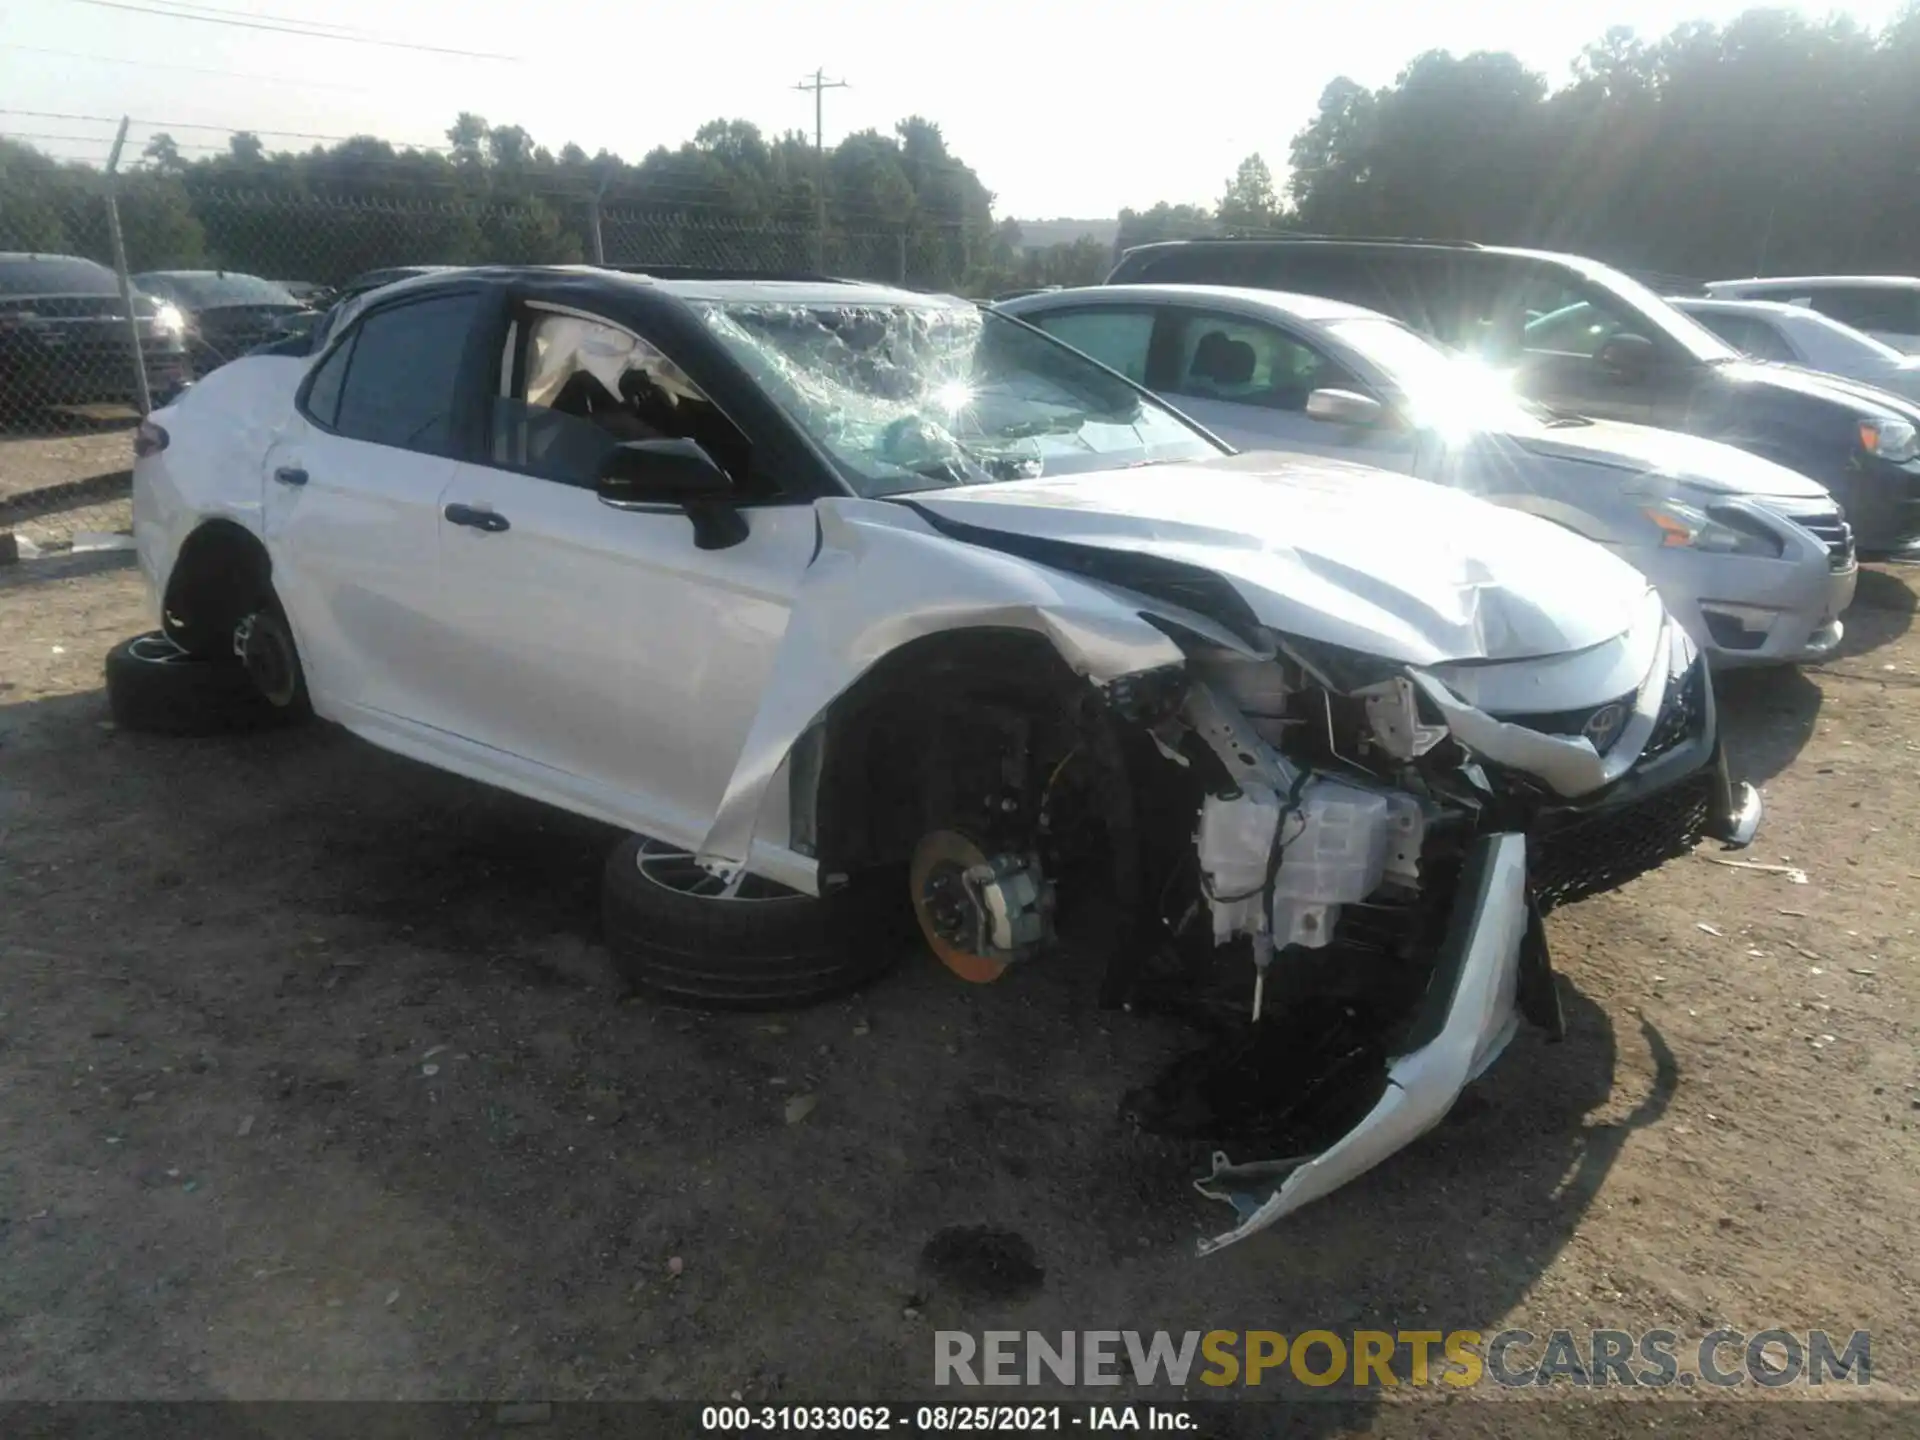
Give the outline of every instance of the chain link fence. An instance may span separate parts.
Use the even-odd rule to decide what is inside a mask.
[[[134,359],[136,342],[156,385],[177,384],[186,377],[179,339],[154,324],[155,305],[135,303],[138,325],[131,323],[122,279],[113,266],[113,213],[109,178],[96,172],[59,176],[57,185],[15,176],[0,167],[0,434],[27,427],[82,430],[108,417],[130,423],[140,400],[139,374]]]
[[[119,470],[145,392],[154,406],[223,363],[306,323],[339,292],[371,272],[397,267],[499,263],[661,265],[791,274],[815,271],[930,290],[960,290],[969,274],[974,242],[958,228],[830,228],[823,237],[809,219],[759,224],[712,213],[607,208],[589,196],[530,194],[498,199],[400,188],[282,191],[209,189],[186,178],[145,171],[116,176],[78,166],[24,165],[0,150],[0,538],[19,522],[21,551],[61,545],[111,516],[50,511],[30,496]],[[115,214],[124,240],[125,266],[116,265]],[[103,466],[100,437],[116,454]]]
[[[14,175],[0,164],[0,425],[58,427],[64,417],[112,408],[130,419],[140,397],[134,337],[155,404],[195,377],[261,343],[359,277],[385,268],[441,265],[602,263],[632,267],[671,265],[775,273],[814,271],[929,289],[958,289],[968,273],[971,246],[960,230],[835,228],[820,236],[811,223],[751,223],[710,214],[609,210],[604,215],[592,197],[536,194],[500,199],[350,192],[328,193],[211,190],[147,171],[116,178],[75,167]],[[125,237],[126,273],[116,274],[110,216],[116,203]]]

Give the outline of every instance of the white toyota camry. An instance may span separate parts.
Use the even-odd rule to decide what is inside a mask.
[[[1559,1026],[1541,911],[1628,878],[1710,835],[1741,845],[1759,822],[1758,797],[1729,780],[1704,667],[1645,579],[1603,550],[1546,522],[1410,479],[1327,460],[1237,456],[1142,390],[1026,325],[963,301],[849,283],[652,277],[578,268],[447,271],[373,291],[332,317],[317,355],[257,355],[224,366],[139,431],[134,528],[163,624],[108,657],[109,697],[123,725],[192,732],[321,718],[426,763],[610,822],[633,836],[608,858],[606,938],[625,975],[654,993],[700,1003],[795,1004],[867,979],[895,954],[873,929],[910,911],[932,953],[973,982],[1052,964],[1097,967],[1105,999],[1232,1006],[1245,1039],[1210,1056],[1260,1075],[1258,1132],[1290,1160],[1236,1165],[1219,1156],[1201,1188],[1237,1209],[1227,1244],[1336,1187],[1433,1125],[1526,1018]],[[1135,1115],[1171,1128],[1180,1107],[1147,1090]]]

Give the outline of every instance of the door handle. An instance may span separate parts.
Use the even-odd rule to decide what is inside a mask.
[[[272,475],[276,482],[293,487],[303,486],[308,483],[309,475],[305,469],[297,466],[283,466],[275,469]]]
[[[443,513],[446,520],[453,524],[478,529],[485,533],[499,533],[510,529],[510,524],[506,517],[494,511],[457,503],[445,505]]]

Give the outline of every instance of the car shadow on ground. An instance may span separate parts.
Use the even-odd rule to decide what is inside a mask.
[[[1762,785],[1787,769],[1814,734],[1823,696],[1815,680],[1794,666],[1763,669],[1727,671],[1714,675],[1715,698],[1730,770],[1735,778]]]
[[[1911,629],[1918,604],[1913,586],[1920,577],[1920,569],[1892,566],[1860,569],[1854,600],[1844,616],[1845,633],[1841,643],[1827,663],[1840,662],[1874,651],[1901,638]]]

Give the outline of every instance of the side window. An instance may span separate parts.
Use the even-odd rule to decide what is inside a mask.
[[[1281,410],[1304,411],[1308,394],[1319,388],[1360,389],[1359,383],[1340,365],[1282,330],[1256,321],[1198,312],[1183,312],[1178,317],[1179,332],[1169,391],[1194,398],[1221,400]]]
[[[1415,271],[1418,263],[1405,256],[1363,250],[1320,249],[1296,246],[1279,248],[1264,255],[1250,282],[1258,286],[1339,300],[1373,309],[1397,318],[1420,314]]]
[[[1524,351],[1591,357],[1614,335],[1636,330],[1631,318],[1598,303],[1564,286],[1549,282],[1529,286],[1523,297],[1525,320],[1522,328],[1521,347]]]
[[[1044,314],[1035,318],[1035,323],[1056,338],[1141,385],[1145,383],[1155,317],[1149,309],[1127,310],[1103,307]]]
[[[358,326],[339,393],[335,429],[342,435],[372,443],[434,454],[452,454],[452,421],[459,375],[479,297],[470,293],[439,296],[372,311]]]
[[[1736,349],[1753,358],[1771,361],[1793,362],[1798,358],[1774,326],[1753,316],[1708,311],[1687,313]]]
[[[351,360],[351,355],[358,335],[350,337],[319,364],[309,384],[305,401],[306,413],[328,430],[336,427],[343,381]]]
[[[611,324],[578,316],[534,310],[513,327],[501,394],[492,401],[491,456],[494,465],[570,485],[592,488],[607,452],[626,441],[683,437],[697,441],[738,484],[747,482],[747,444],[735,426],[673,361],[649,342]]]
[[[1858,286],[1821,288],[1813,291],[1810,298],[1811,308],[1858,330],[1902,334],[1920,334],[1920,290],[1893,286],[1879,287]]]

